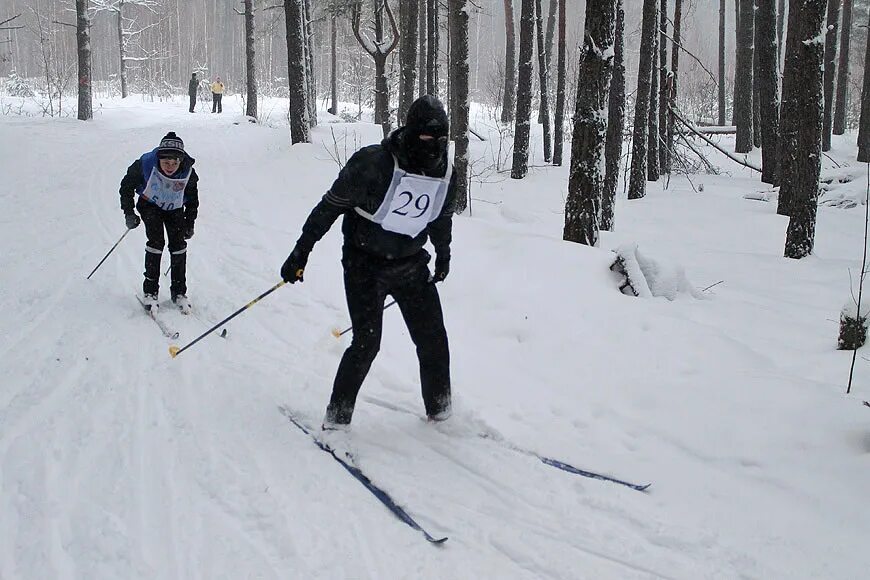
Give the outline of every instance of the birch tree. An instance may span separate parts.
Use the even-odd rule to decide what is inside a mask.
[[[608,96],[613,53],[616,0],[588,0],[585,21],[584,43],[581,56],[572,141],[572,154],[565,213],[564,240],[597,247],[599,239],[599,216],[604,178],[602,171],[604,150],[608,121],[605,111],[608,105]]]
[[[246,59],[246,115],[256,119],[258,114],[258,99],[256,74],[257,76],[256,60],[255,37],[255,21],[253,4],[253,0],[244,0],[245,51]]]
[[[121,86],[121,97],[125,98],[129,95],[127,72],[129,62],[147,60],[151,57],[138,41],[144,32],[156,25],[156,23],[141,27],[137,25],[136,18],[125,16],[125,7],[140,7],[156,13],[159,3],[155,0],[92,0],[95,14],[105,11],[114,14],[116,18],[116,29],[118,41],[119,59],[119,75]],[[143,55],[131,56],[130,50],[136,48]]]
[[[307,82],[305,73],[306,69],[304,39],[304,9],[301,0],[284,0],[287,50],[290,111],[289,111],[291,139],[292,143],[310,142],[309,129],[310,129]]]
[[[468,204],[468,156],[469,140],[468,136],[469,122],[469,76],[468,53],[468,0],[449,0],[448,4],[450,27],[450,59],[452,98],[453,103],[451,125],[452,138],[455,143],[454,171],[456,176],[457,213],[464,211]]]
[[[82,120],[89,120],[93,118],[92,105],[92,78],[91,67],[90,22],[88,0],[76,0],[76,31],[78,66],[78,104],[77,119]]]

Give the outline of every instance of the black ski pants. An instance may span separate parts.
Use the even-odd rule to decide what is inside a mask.
[[[436,415],[450,408],[451,398],[449,348],[438,291],[430,279],[428,264],[431,256],[424,250],[410,257],[393,260],[383,259],[345,245],[342,259],[346,297],[353,329],[352,343],[344,354],[338,368],[327,413],[327,421],[342,424],[350,423],[359,390],[379,350],[382,333],[383,311],[386,296],[390,295],[396,300],[416,349],[419,364],[422,395],[427,415]]]
[[[184,212],[182,208],[166,211],[140,197],[136,205],[146,230],[145,267],[143,289],[144,294],[158,294],[159,286],[162,254],[165,243],[164,230],[168,239],[168,248],[170,253],[171,269],[171,295],[186,294],[186,254],[187,244],[184,238],[185,223],[184,218]]]
[[[196,102],[196,94],[189,94],[189,113],[193,113],[195,108]]]
[[[212,113],[222,113],[222,94],[213,93],[213,106]]]

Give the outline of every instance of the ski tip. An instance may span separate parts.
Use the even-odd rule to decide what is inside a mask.
[[[648,482],[648,484],[634,486],[637,491],[645,492],[650,488],[652,484]]]
[[[169,352],[170,356],[174,359],[177,355],[179,353],[180,349],[179,347],[175,345],[171,345],[169,348]]]
[[[431,543],[435,545],[441,545],[445,543],[448,539],[448,537],[436,538],[432,538],[431,536],[426,539]]]

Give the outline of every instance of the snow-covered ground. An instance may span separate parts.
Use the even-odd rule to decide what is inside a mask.
[[[345,149],[379,140],[379,127],[322,123],[314,132],[315,144],[290,146],[281,103],[261,103],[271,114],[266,127],[245,123],[237,101],[228,97],[223,115],[188,114],[185,102],[147,103],[135,98],[98,101],[93,122],[18,116],[0,117],[0,313],[0,579],[361,578],[465,579],[784,578],[858,579],[868,577],[870,438],[870,365],[859,350],[852,395],[845,395],[851,352],[836,352],[837,318],[860,268],[865,208],[820,207],[815,255],[799,262],[782,258],[786,220],[768,203],[743,198],[766,189],[750,171],[716,156],[726,173],[709,177],[673,178],[668,189],[651,182],[645,200],[617,203],[617,232],[603,234],[601,249],[561,241],[567,168],[535,168],[523,182],[492,171],[474,188],[471,211],[455,218],[452,273],[440,287],[450,336],[456,413],[447,425],[423,423],[415,354],[397,310],[386,310],[383,346],[361,394],[350,435],[329,435],[355,454],[358,465],[432,534],[451,538],[436,548],[399,520],[278,412],[286,404],[312,425],[321,419],[343,347],[329,332],[348,325],[341,280],[339,225],[314,249],[303,284],[283,287],[231,322],[225,339],[213,334],[172,360],[165,339],[136,303],[143,267],[144,228],[131,232],[90,281],[84,278],[125,230],[116,190],[127,166],[171,129],[183,138],[200,174],[200,217],[189,247],[188,284],[195,315],[162,314],[186,343],[280,280],[278,272],[308,213],[333,180]],[[696,289],[674,299],[625,297],[609,268],[615,248],[632,244],[657,271]],[[512,449],[511,445],[639,483],[653,482],[647,494],[559,471]],[[835,139],[834,159],[866,174],[866,167],[855,163],[853,141]],[[472,141],[480,171],[497,153],[498,143]],[[857,178],[850,195],[861,200],[866,184]],[[500,434],[505,443],[478,438],[479,431]],[[384,402],[414,411],[418,416],[385,408]],[[498,136],[480,119],[481,134]]]

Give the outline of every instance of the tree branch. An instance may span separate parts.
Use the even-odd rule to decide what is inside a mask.
[[[750,163],[747,158],[741,159],[712,141],[695,128],[670,106],[669,109],[676,119],[693,133],[699,136],[710,145],[734,161],[742,165],[758,172],[762,172],[762,169]]]

